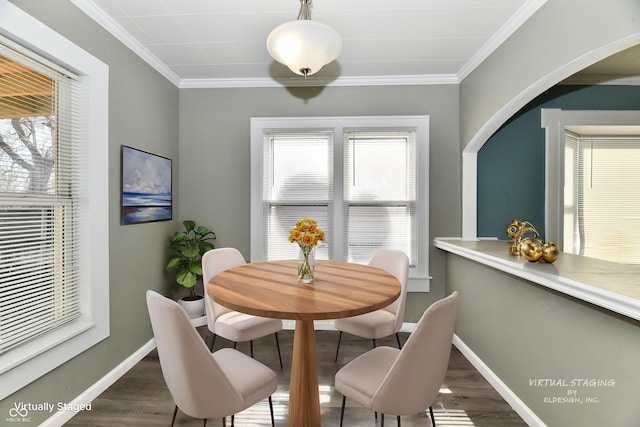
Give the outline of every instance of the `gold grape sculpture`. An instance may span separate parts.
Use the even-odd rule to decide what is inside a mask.
[[[507,225],[507,236],[512,239],[509,249],[511,255],[518,256],[522,256],[529,261],[534,262],[541,262],[552,263],[559,257],[559,252],[557,246],[552,242],[545,243],[538,238],[539,234],[535,227],[529,222],[525,220],[514,219]],[[529,233],[533,235],[525,237]]]

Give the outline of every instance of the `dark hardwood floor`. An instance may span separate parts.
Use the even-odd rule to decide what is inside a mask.
[[[156,352],[154,350],[108,389],[92,402],[91,411],[81,411],[65,425],[70,426],[170,426],[174,403],[162,376]],[[498,426],[526,426],[526,424],[458,351],[453,346],[448,372],[440,393],[433,405],[437,425],[442,427],[463,426],[487,427]],[[334,331],[317,331],[319,380],[323,426],[339,426],[341,397],[333,388],[335,372],[351,359],[371,348],[371,341],[343,334],[338,363],[334,362],[338,333]],[[278,372],[280,379],[279,387],[273,397],[276,425],[282,427],[287,426],[287,405],[293,332],[286,330],[279,333],[284,369],[280,371],[274,337],[270,336],[254,341],[254,357]],[[264,401],[235,416],[235,426],[240,427],[270,426],[268,403]],[[376,420],[373,413],[347,400],[344,426],[380,426],[380,417]],[[401,419],[403,427],[431,427],[428,411],[412,416],[406,416]],[[202,426],[202,420],[195,420],[178,411],[176,426]],[[395,337],[378,341],[378,345],[396,346]],[[218,338],[214,350],[231,345],[228,341]],[[385,426],[396,426],[395,416],[388,415],[385,419]],[[249,353],[249,343],[240,343],[237,349]],[[207,426],[222,426],[221,420],[209,420]],[[402,342],[406,340],[408,334],[401,334]],[[206,328],[198,328],[203,335]]]

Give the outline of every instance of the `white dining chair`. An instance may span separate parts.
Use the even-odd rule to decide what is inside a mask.
[[[402,326],[404,315],[407,291],[409,267],[409,260],[406,254],[399,250],[381,248],[376,251],[368,264],[380,268],[393,275],[397,278],[401,286],[400,296],[391,304],[381,309],[361,315],[334,320],[335,327],[339,332],[338,343],[334,360],[337,362],[343,332],[364,338],[371,339],[375,349],[377,339],[395,334],[398,348],[402,348],[399,333]]]
[[[424,313],[401,350],[386,346],[377,347],[352,360],[337,372],[335,378],[335,389],[343,395],[340,423],[341,427],[343,423],[346,398],[353,400],[365,407],[381,414],[381,426],[384,426],[384,413],[397,415],[397,425],[400,426],[400,416],[417,414],[428,407],[433,427],[436,427],[431,405],[437,396],[447,371],[456,319],[459,295],[456,290],[449,296],[433,303]]]
[[[282,320],[250,315],[229,309],[215,302],[207,295],[206,288],[210,279],[221,272],[231,268],[247,264],[241,253],[236,248],[217,248],[207,251],[202,257],[203,282],[205,289],[205,308],[208,330],[214,335],[209,349],[213,349],[216,336],[220,336],[233,342],[235,349],[238,342],[250,341],[250,353],[253,358],[253,340],[269,335],[274,334],[281,368],[283,368],[278,336],[278,332],[282,330],[283,326]]]
[[[263,399],[268,398],[271,415],[271,425],[275,426],[271,395],[276,391],[278,383],[277,376],[273,370],[237,350],[227,348],[211,353],[195,328],[187,314],[176,302],[148,289],[145,295],[163,377],[176,404],[173,414],[171,426],[175,423],[178,407],[184,413],[195,418],[203,419],[205,427],[209,418],[222,418],[224,427],[227,416],[231,415],[233,427],[235,414],[252,406]]]

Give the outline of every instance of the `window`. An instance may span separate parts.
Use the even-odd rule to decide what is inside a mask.
[[[106,161],[108,144],[107,102],[108,98],[108,67],[11,4],[0,2],[0,26],[5,37],[0,39],[0,380],[3,384],[0,395],[2,399],[108,336],[109,332],[108,281],[108,233],[107,198],[108,166]],[[21,46],[30,46],[47,55],[41,56]]]
[[[307,216],[316,219],[327,235],[327,243],[318,245],[317,258],[322,259],[337,259],[366,264],[378,248],[384,247],[402,250],[409,256],[411,265],[410,276],[420,289],[424,291],[428,270],[428,117],[386,117],[254,118],[251,123],[252,155],[252,202],[251,261],[296,258],[298,248],[287,241],[289,230],[299,218]]]
[[[630,231],[640,205],[638,164],[640,125],[640,111],[576,110],[542,109],[542,125],[545,129],[546,177],[545,240],[557,242],[562,251],[622,263],[638,264],[640,257],[634,247]]]
[[[577,254],[624,264],[640,264],[640,250],[633,236],[633,231],[640,214],[640,136],[631,136],[581,135],[566,130],[565,140],[564,247],[565,251]],[[592,129],[601,132],[611,127]],[[582,127],[582,131],[590,131]]]
[[[73,80],[50,68],[33,61],[10,48],[0,45],[0,91],[5,94],[0,100],[0,354],[79,317],[79,292],[77,254],[79,219],[78,210],[79,186],[75,172],[78,168],[76,152],[77,138],[70,125],[78,115],[71,106],[76,105]]]
[[[417,265],[417,236],[416,229],[418,220],[416,207],[417,197],[416,164],[416,131],[412,130],[374,131],[346,131],[344,137],[344,228],[343,239],[348,261],[365,263],[371,259],[375,250],[381,247],[388,247],[401,250],[408,255],[412,266]]]

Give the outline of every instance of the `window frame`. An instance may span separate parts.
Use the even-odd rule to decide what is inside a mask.
[[[636,247],[634,240],[628,238],[628,231],[632,229],[640,203],[640,194],[636,184],[639,178],[640,162],[640,126],[622,128],[617,126],[612,127],[586,126],[586,127],[566,127],[565,154],[565,213],[563,242],[566,252],[628,265],[640,265],[640,252]],[[567,251],[567,242],[572,243],[572,247]],[[566,216],[568,212],[572,216],[570,221]],[[566,168],[572,164],[574,168]]]
[[[563,252],[564,218],[564,180],[565,150],[565,128],[573,126],[637,126],[640,121],[640,111],[632,110],[566,110],[550,108],[541,110],[541,127],[545,129],[545,240],[556,242],[559,249]]]
[[[90,54],[7,1],[0,0],[0,35],[4,38],[3,42],[30,55],[35,56],[59,69],[68,70],[80,78],[84,94],[81,123],[87,143],[82,145],[81,154],[84,164],[82,171],[82,194],[86,195],[80,206],[80,214],[83,219],[80,228],[80,246],[83,256],[80,262],[81,303],[81,316],[76,321],[35,339],[5,354],[0,357],[0,381],[5,385],[0,392],[0,400],[6,397],[81,353],[109,336],[109,274],[108,179],[108,162],[104,161],[108,156],[108,66]]]
[[[332,235],[327,237],[327,241],[338,241],[343,238],[343,216],[344,196],[343,192],[344,130],[360,129],[371,130],[378,128],[382,131],[394,128],[401,129],[411,128],[416,130],[416,162],[417,196],[416,205],[417,209],[416,240],[417,244],[416,265],[410,269],[409,284],[409,291],[425,292],[429,290],[429,120],[429,116],[326,116],[322,117],[251,117],[251,189],[250,238],[251,248],[250,257],[251,261],[262,261],[266,258],[263,253],[263,243],[265,238],[263,226],[264,209],[263,200],[263,174],[264,134],[277,131],[323,130],[332,129],[334,133],[333,139],[334,143],[333,150],[334,184],[333,193],[336,209],[332,211],[333,223]],[[332,259],[344,259],[343,245],[335,245],[332,249]]]

